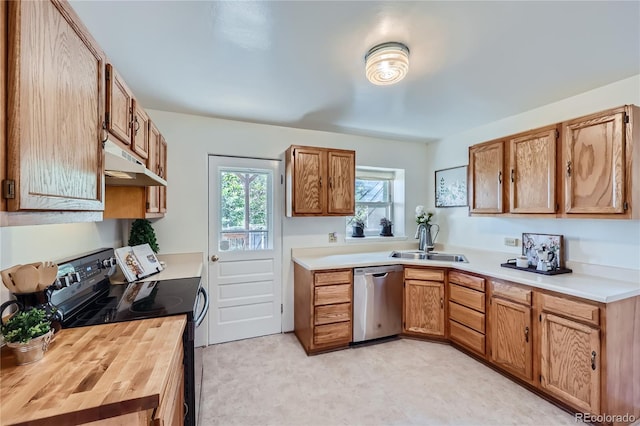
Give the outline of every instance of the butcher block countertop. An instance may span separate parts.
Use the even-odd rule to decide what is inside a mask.
[[[7,347],[2,348],[0,375],[0,424],[5,425],[26,423],[36,425],[79,424],[135,412],[153,409],[159,406],[160,398],[169,380],[172,361],[181,347],[183,330],[186,324],[186,317],[183,315],[60,330],[43,359],[32,364],[17,366],[12,353]]]

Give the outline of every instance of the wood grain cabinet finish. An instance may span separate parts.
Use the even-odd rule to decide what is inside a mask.
[[[286,153],[286,171],[287,177],[286,208],[287,216],[346,216],[355,214],[355,151],[299,146],[290,146]]]
[[[502,213],[504,209],[503,204],[504,156],[504,142],[500,140],[472,146],[469,149],[469,199],[470,213]]]
[[[8,161],[7,179],[15,182],[15,197],[8,200],[8,211],[36,210],[77,211],[103,211],[104,182],[102,168],[102,140],[105,100],[105,55],[66,2],[52,0],[48,1],[8,1],[8,141],[7,145]]]
[[[134,114],[132,126],[132,144],[131,142],[132,149],[138,156],[145,160],[148,158],[149,146],[149,117],[140,104],[134,99],[133,102],[133,106]]]
[[[6,179],[6,107],[7,91],[7,68],[6,64],[7,56],[7,2],[3,0],[0,4],[0,99],[5,101],[0,101],[0,183]],[[6,199],[0,195],[0,212],[6,211]],[[2,214],[0,213],[0,225],[2,221]]]
[[[352,309],[353,287],[353,269],[348,269],[321,271],[310,271],[294,262],[294,331],[307,354],[311,354],[348,346],[352,339]]]
[[[410,335],[422,336],[445,337],[445,313],[447,303],[445,299],[444,282],[445,271],[441,269],[419,268],[413,268],[405,267],[404,272],[403,333]]]
[[[161,134],[160,138],[159,151],[158,159],[159,157],[159,162],[158,175],[162,178],[168,182],[167,163],[168,153],[168,146],[165,139]],[[167,212],[167,187],[159,187],[159,213],[163,215]]]
[[[117,71],[111,64],[106,64],[106,123],[108,132],[125,145],[130,145],[132,140],[133,114],[133,94]]]
[[[485,278],[457,271],[449,271],[448,275],[449,311],[448,319],[450,340],[484,357],[486,351],[485,342],[486,323],[485,308]]]
[[[540,359],[541,379],[541,386],[545,391],[577,408],[593,414],[600,414],[600,361],[601,357],[599,329],[546,312],[541,314],[541,355]]]
[[[569,121],[564,124],[564,145],[563,154],[565,205],[565,210],[567,214],[582,213],[625,213],[625,168],[626,164],[625,153],[626,124],[627,114],[623,107],[598,114]]]
[[[147,168],[158,175],[159,168],[159,159],[161,138],[161,134],[153,122],[149,120],[149,149],[147,161]],[[146,187],[146,213],[152,215],[160,213],[160,187]]]
[[[510,169],[508,178],[510,195],[509,200],[509,212],[514,213],[556,213],[556,146],[559,133],[557,125],[545,128],[536,130],[509,140],[509,159]]]
[[[529,382],[533,379],[532,372],[533,339],[532,316],[532,311],[530,307],[502,299],[498,297],[491,297],[491,361],[511,373]]]

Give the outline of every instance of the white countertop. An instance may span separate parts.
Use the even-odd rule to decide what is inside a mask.
[[[195,252],[193,253],[161,254],[156,256],[160,261],[165,262],[165,267],[161,272],[141,279],[142,282],[196,277],[200,277],[202,273],[203,263],[203,252]],[[110,277],[111,284],[125,284],[124,276],[119,268],[116,273]]]
[[[640,283],[637,278],[637,271],[628,271],[628,279],[608,278],[576,272],[551,276],[501,267],[500,264],[506,262],[506,254],[467,249],[454,251],[448,250],[447,253],[464,254],[469,263],[403,259],[390,257],[391,250],[374,252],[346,253],[332,255],[310,254],[293,255],[292,260],[307,270],[319,270],[400,264],[440,267],[444,267],[466,271],[501,279],[599,302],[608,303],[640,295]]]

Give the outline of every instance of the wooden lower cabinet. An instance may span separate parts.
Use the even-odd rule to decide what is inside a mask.
[[[353,269],[322,271],[310,271],[295,263],[294,268],[294,331],[307,354],[311,354],[343,347],[347,347],[352,340],[352,310],[353,288]]]
[[[407,279],[407,277],[420,276],[420,270],[405,268],[405,273],[403,311],[403,333],[421,336],[428,336],[445,337],[445,299],[444,282],[412,279]],[[436,270],[437,275],[426,275],[432,277],[445,276],[442,270]],[[432,274],[433,271],[427,271]]]
[[[541,370],[540,385],[546,392],[586,412],[600,415],[600,360],[601,356],[600,333],[599,329],[551,314],[541,313],[541,345],[540,364]]]
[[[491,348],[490,353],[492,362],[511,373],[527,381],[532,381],[533,330],[531,320],[532,312],[530,307],[492,296],[491,303]]]
[[[485,279],[477,276],[456,271],[450,271],[448,275],[449,310],[449,337],[453,342],[482,356],[485,355],[486,342],[485,333],[486,329],[485,310]]]

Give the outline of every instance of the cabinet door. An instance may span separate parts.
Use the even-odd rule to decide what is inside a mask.
[[[565,213],[624,213],[625,181],[624,167],[625,161],[625,113],[623,108],[582,119],[573,120],[564,124],[564,138],[563,163],[565,178]]]
[[[412,280],[405,280],[405,305],[404,332],[418,333],[428,335],[444,336],[444,284],[439,282]]]
[[[295,148],[293,155],[294,159],[293,194],[293,214],[314,214],[319,215],[324,212],[325,196],[324,187],[328,183],[322,181],[325,168],[325,162],[326,154],[324,150],[309,148]]]
[[[555,213],[556,209],[556,143],[558,135],[557,128],[553,128],[533,132],[510,140],[510,174],[509,178],[510,184],[510,213]]]
[[[133,102],[135,114],[134,114],[132,146],[133,151],[143,159],[147,159],[149,150],[149,117],[141,106],[134,100]]]
[[[67,3],[55,1],[8,1],[9,13],[8,107],[8,163],[7,178],[15,181],[16,197],[8,201],[8,210],[60,210],[103,211],[104,183],[102,169],[102,126],[104,118],[104,85],[105,57]]]
[[[149,128],[149,135],[150,139],[149,144],[149,154],[147,160],[147,168],[157,174],[159,167],[159,158],[161,139],[160,133],[154,124],[150,121]],[[149,213],[159,213],[159,203],[160,187],[153,186],[146,188],[147,198],[146,211]]]
[[[160,138],[159,153],[158,155],[159,161],[158,175],[167,181],[167,142],[161,134]],[[159,213],[166,213],[167,209],[167,188],[168,187],[164,186],[159,187]]]
[[[502,188],[503,176],[503,154],[504,152],[503,141],[499,141],[490,143],[469,147],[469,194],[470,212],[475,213],[503,213],[503,192]]]
[[[106,119],[108,131],[126,145],[130,144],[132,139],[133,105],[133,95],[127,86],[124,81],[112,66],[111,64],[107,64],[106,69]]]
[[[355,214],[355,152],[328,151],[328,160],[328,213],[332,214],[351,215]]]
[[[600,410],[600,345],[599,330],[585,325],[550,314],[543,313],[541,317],[541,386],[544,390],[583,411],[598,414]]]
[[[531,308],[498,298],[492,298],[491,309],[491,357],[492,361],[508,371],[526,380],[532,380],[532,341]]]

